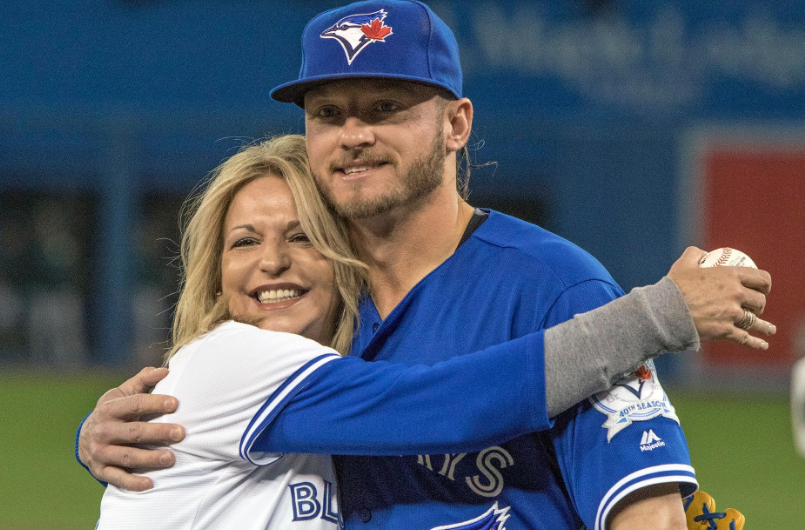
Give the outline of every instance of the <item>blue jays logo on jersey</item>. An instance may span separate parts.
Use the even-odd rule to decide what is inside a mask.
[[[504,525],[506,521],[510,516],[509,512],[510,507],[499,508],[497,501],[491,508],[478,517],[471,520],[449,525],[432,528],[431,530],[506,530]]]
[[[382,9],[368,14],[357,14],[346,16],[320,34],[320,38],[329,38],[337,40],[343,48],[350,66],[361,51],[367,46],[375,42],[385,42],[385,38],[393,34],[392,27],[383,24],[388,12]]]
[[[607,420],[601,426],[607,430],[608,443],[616,434],[636,421],[645,421],[661,416],[672,419],[679,423],[674,407],[670,403],[659,382],[653,362],[649,360],[635,372],[617,382],[610,390],[599,393],[589,399],[596,409],[607,416]]]

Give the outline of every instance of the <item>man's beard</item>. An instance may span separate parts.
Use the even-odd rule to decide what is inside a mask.
[[[346,219],[355,220],[368,218],[385,213],[399,206],[413,203],[429,194],[442,183],[444,176],[444,140],[442,136],[437,134],[427,155],[415,161],[399,182],[399,186],[386,193],[375,197],[365,198],[360,197],[361,192],[354,193],[357,197],[338,203],[333,196],[331,188],[325,184],[320,175],[315,175],[314,179],[323,197],[335,210],[338,215]]]

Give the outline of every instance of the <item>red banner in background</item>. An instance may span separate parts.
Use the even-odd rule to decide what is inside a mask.
[[[777,325],[777,335],[769,339],[770,349],[766,352],[754,352],[732,344],[720,343],[707,345],[703,350],[706,363],[712,365],[737,365],[787,368],[800,355],[805,328],[805,220],[805,141],[797,147],[765,142],[760,138],[753,140],[744,142],[710,143],[700,154],[701,189],[702,243],[707,250],[723,247],[736,248],[748,254],[759,267],[772,273],[773,286],[763,318]]]

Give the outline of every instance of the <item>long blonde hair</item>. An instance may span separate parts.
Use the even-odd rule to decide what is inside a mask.
[[[182,209],[183,231],[181,246],[182,275],[181,290],[174,317],[171,348],[166,355],[165,364],[177,350],[224,320],[231,318],[227,300],[221,294],[221,263],[223,248],[223,226],[225,217],[234,195],[246,184],[258,178],[270,175],[283,178],[288,185],[295,201],[301,226],[315,248],[333,262],[342,307],[334,336],[330,346],[343,354],[349,353],[358,313],[358,297],[367,280],[367,267],[355,258],[348,241],[346,228],[321,198],[309,169],[304,137],[299,135],[283,135],[246,147],[216,168],[203,186],[186,201]]]

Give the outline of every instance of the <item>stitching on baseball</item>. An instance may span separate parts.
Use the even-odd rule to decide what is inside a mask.
[[[726,248],[718,259],[715,264],[715,266],[724,266],[729,261],[731,254],[731,250],[733,249],[727,248]]]

